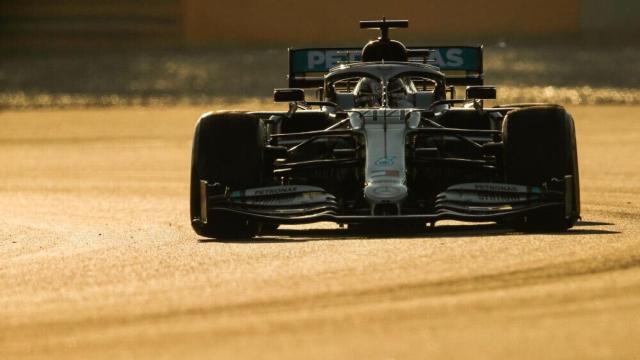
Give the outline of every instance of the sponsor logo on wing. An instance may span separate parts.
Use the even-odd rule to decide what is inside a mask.
[[[302,185],[285,185],[281,186],[275,186],[259,188],[255,188],[237,191],[236,191],[231,194],[232,198],[252,197],[267,196],[274,196],[291,194],[307,192],[314,192],[325,193],[324,189],[312,186]]]
[[[430,53],[429,60],[434,61],[437,67],[461,67],[464,63],[463,50],[458,48],[453,48],[446,51],[442,51],[438,50]]]
[[[489,202],[508,202],[526,200],[526,196],[522,196],[516,193],[507,193],[501,192],[503,193],[483,193],[477,194],[478,200],[482,202],[482,201]]]
[[[270,206],[294,206],[324,203],[335,203],[335,197],[322,193],[302,193],[284,197],[275,197],[253,198],[242,199],[236,202],[239,204],[247,205]]]
[[[282,187],[278,187],[270,188],[258,189],[254,190],[252,195],[258,196],[271,195],[285,194],[290,193],[294,193],[298,191],[298,188],[295,186],[286,186]]]
[[[444,200],[455,202],[478,203],[506,203],[523,201],[527,200],[527,195],[517,193],[499,192],[466,193],[450,192],[446,192],[444,195]]]
[[[467,183],[465,184],[461,184],[450,186],[447,190],[458,191],[477,191],[500,192],[525,193],[529,192],[527,186],[521,185],[508,184],[494,183]]]
[[[328,69],[335,66],[342,61],[350,61],[348,62],[360,61],[361,57],[361,52],[357,50],[354,51],[342,52],[338,50],[315,50],[307,52],[307,66],[310,70],[314,70]],[[445,51],[440,49],[430,53],[429,60],[439,67],[460,67],[464,65],[464,54],[462,49],[458,48],[450,48]]]
[[[341,61],[359,61],[361,56],[359,51],[351,51],[347,53],[341,53],[337,50],[326,50],[324,51],[309,51],[307,55],[307,65],[309,69],[327,69],[335,66]]]
[[[479,191],[492,191],[511,192],[515,192],[519,191],[517,187],[512,185],[492,184],[475,184],[475,189]]]

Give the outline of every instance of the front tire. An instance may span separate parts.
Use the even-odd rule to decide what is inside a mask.
[[[537,212],[515,220],[513,224],[517,229],[539,231],[563,231],[573,226],[579,217],[580,213],[580,202],[579,177],[574,120],[563,107],[552,105],[525,108],[513,111],[507,115],[503,123],[503,130],[505,179],[508,183],[537,186],[554,178],[562,179],[567,175],[571,175],[573,180],[572,209],[570,214],[566,214],[564,210]]]
[[[196,125],[192,153],[190,201],[190,210],[192,227],[198,235],[214,238],[251,238],[258,232],[259,224],[237,215],[225,213],[208,212],[206,224],[201,221],[202,216],[200,206],[200,180],[205,180],[210,184],[218,183],[223,186],[232,189],[243,189],[260,186],[263,180],[264,129],[260,120],[256,116],[244,113],[224,113],[205,114],[201,117]]]

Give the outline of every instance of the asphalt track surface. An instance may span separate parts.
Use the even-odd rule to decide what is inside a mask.
[[[566,234],[523,234],[491,226],[444,222],[433,230],[415,234],[353,234],[327,223],[284,228],[280,233],[249,241],[221,241],[198,238],[188,222],[188,184],[191,138],[195,119],[203,109],[192,108],[29,111],[0,113],[0,358],[232,358],[301,359],[356,358],[377,359],[432,358],[515,359],[640,359],[640,107],[570,107],[576,119],[582,184],[583,221]]]

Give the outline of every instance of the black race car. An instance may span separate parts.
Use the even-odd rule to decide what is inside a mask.
[[[199,235],[209,237],[250,237],[281,225],[331,221],[341,224],[396,224],[398,229],[449,219],[474,222],[494,222],[519,229],[540,230],[565,230],[573,226],[580,215],[579,179],[574,121],[562,106],[547,104],[520,104],[485,107],[484,101],[496,99],[496,88],[483,85],[482,47],[408,47],[389,38],[389,29],[409,27],[407,20],[362,21],[361,28],[381,29],[381,36],[362,48],[334,48],[290,49],[289,88],[274,90],[274,101],[290,103],[288,111],[224,112],[206,113],[198,121],[194,136],[191,173],[191,224]],[[458,86],[466,86],[464,99],[455,97]],[[318,98],[308,102],[305,95],[313,90]]]

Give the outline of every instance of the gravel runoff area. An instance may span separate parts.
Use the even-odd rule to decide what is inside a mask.
[[[640,251],[640,106],[570,106],[576,120],[581,174],[583,219],[571,232],[555,234],[523,234],[492,226],[442,222],[433,230],[410,234],[355,234],[327,223],[285,227],[275,234],[249,241],[222,241],[199,238],[189,227],[188,192],[191,138],[195,119],[209,107],[197,107],[0,111],[0,359],[108,358],[359,359],[603,359],[636,359],[640,349]],[[234,104],[251,108],[259,103]]]

